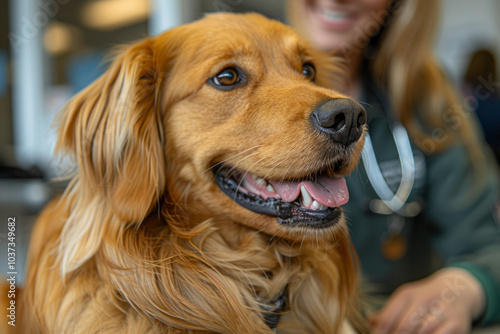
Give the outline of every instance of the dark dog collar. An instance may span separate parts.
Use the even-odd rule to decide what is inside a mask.
[[[274,330],[277,326],[280,320],[281,314],[287,307],[287,294],[285,288],[275,299],[271,300],[268,304],[262,303],[260,306],[262,310],[262,313],[264,317],[264,320],[267,326]]]

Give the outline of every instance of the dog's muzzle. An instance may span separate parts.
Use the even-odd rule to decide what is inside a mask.
[[[331,177],[327,171],[331,170],[332,166],[325,166],[325,170],[320,170],[299,180],[265,180],[248,172],[244,173],[230,166],[223,165],[213,169],[216,182],[221,190],[234,201],[245,208],[256,213],[269,216],[277,217],[279,223],[288,227],[327,228],[332,226],[341,220],[342,214],[341,206],[348,201],[348,192],[344,177]],[[343,98],[324,101],[316,106],[310,116],[310,121],[326,140],[327,144],[334,148],[335,155],[334,160],[345,161],[345,157],[353,152],[351,146],[361,138],[367,118],[366,112],[360,104],[350,99]]]

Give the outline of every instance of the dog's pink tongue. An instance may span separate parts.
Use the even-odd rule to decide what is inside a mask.
[[[305,187],[313,199],[317,201],[321,204],[328,207],[337,207],[346,204],[349,198],[346,182],[344,178],[332,178],[325,176],[319,176],[316,182],[306,181],[295,182],[291,181],[283,181],[269,180],[269,181],[277,192],[285,202],[291,202],[295,200],[299,197],[301,184]]]

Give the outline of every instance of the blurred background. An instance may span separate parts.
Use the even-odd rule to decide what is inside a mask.
[[[106,65],[102,60],[107,51],[116,44],[129,42],[151,35],[155,35],[174,26],[200,18],[206,13],[217,11],[245,12],[254,11],[279,20],[284,20],[284,0],[54,0],[0,0],[0,254],[5,254],[6,248],[8,217],[16,217],[16,241],[18,284],[23,282],[25,250],[33,221],[42,207],[51,197],[64,189],[65,183],[52,180],[58,173],[58,168],[52,155],[55,135],[51,126],[55,114],[70,97],[94,80],[105,70]],[[474,109],[478,104],[477,97],[468,93],[464,81],[472,55],[479,50],[486,51],[487,58],[497,59],[500,53],[500,0],[444,0],[442,23],[436,46],[436,50],[446,72],[459,89],[465,92],[463,102],[465,108]],[[494,65],[489,65],[479,74],[474,74],[474,78],[483,77],[483,89],[499,89],[498,73]],[[7,256],[0,256],[0,273],[7,273]],[[480,58],[479,64],[490,64],[484,58]]]

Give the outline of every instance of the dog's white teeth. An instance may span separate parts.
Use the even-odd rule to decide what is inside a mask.
[[[312,198],[310,194],[308,192],[306,188],[302,185],[301,185],[300,189],[302,197],[302,202],[305,207],[307,207],[311,204],[312,200]]]
[[[318,201],[314,200],[311,205],[311,209],[316,210],[326,210],[327,208],[327,207],[319,203]]]
[[[256,181],[256,182],[259,186],[266,187],[267,185],[267,181],[261,178],[258,178]]]
[[[269,192],[276,193],[275,189],[274,188],[271,184],[268,184],[267,187],[267,189]]]
[[[259,176],[257,176],[253,174],[251,174],[252,179],[256,182],[256,184],[260,186],[265,187],[268,185],[266,180],[258,177]]]

